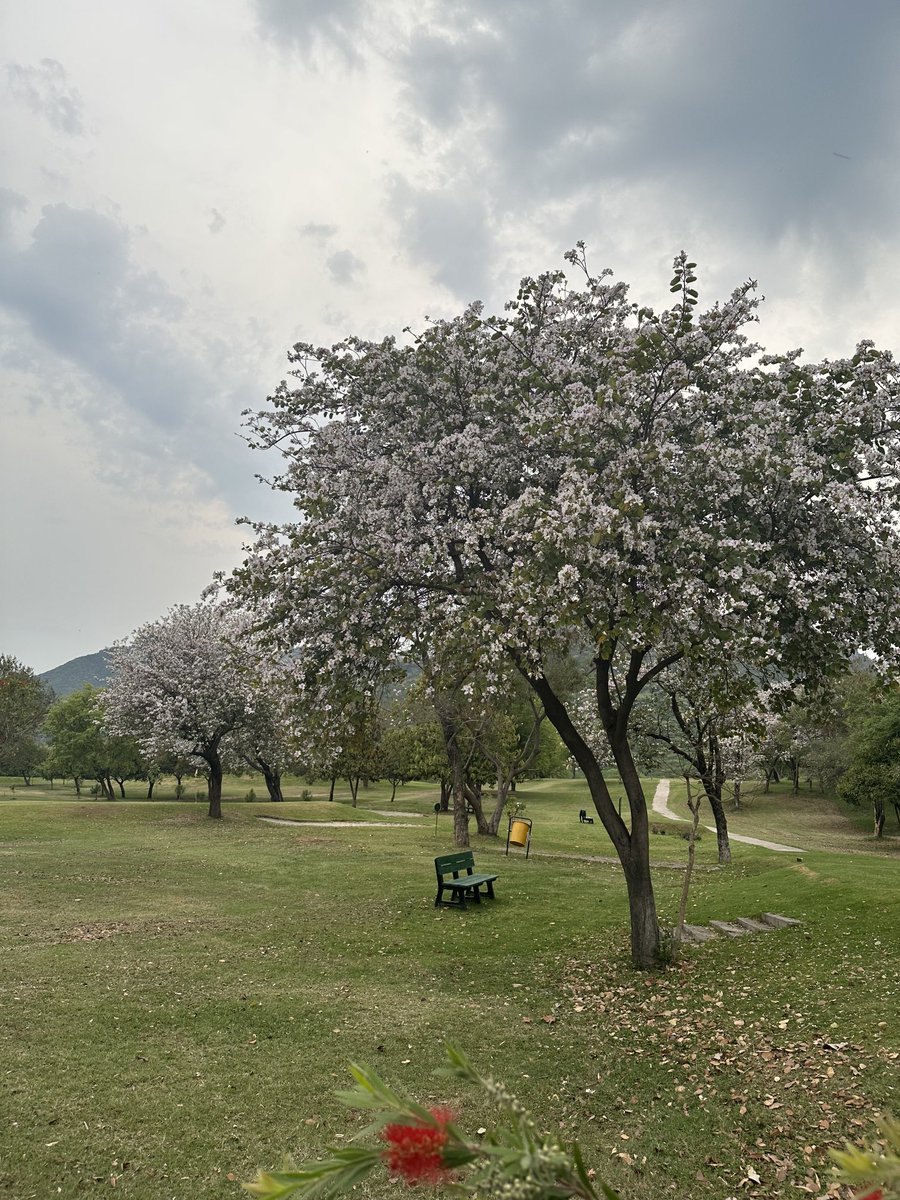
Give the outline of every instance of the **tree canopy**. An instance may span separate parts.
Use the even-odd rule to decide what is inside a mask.
[[[349,339],[329,349],[298,343],[289,355],[295,370],[250,422],[254,444],[281,447],[286,467],[275,485],[292,495],[299,515],[293,524],[256,527],[256,543],[230,586],[281,653],[294,653],[298,683],[310,704],[326,704],[333,674],[371,677],[413,637],[435,656],[466,654],[489,677],[512,666],[527,681],[587,779],[597,811],[623,864],[630,899],[633,956],[641,966],[653,962],[660,937],[649,867],[647,809],[630,742],[630,716],[641,692],[674,665],[732,661],[812,687],[862,644],[893,655],[900,546],[895,526],[894,421],[899,379],[892,358],[864,341],[850,358],[805,366],[799,352],[763,357],[744,334],[758,307],[752,281],[701,314],[693,263],[679,255],[671,285],[675,305],[659,314],[629,301],[626,285],[589,273],[581,246],[567,257],[584,278],[577,288],[560,271],[526,279],[502,316],[486,317],[477,303],[404,342]],[[555,685],[552,664],[576,653],[585,664],[600,723],[628,796],[628,820],[616,812],[597,760]]]
[[[111,730],[133,736],[149,758],[172,754],[198,758],[206,764],[209,794],[209,816],[221,817],[222,752],[224,739],[244,721],[254,708],[253,660],[248,653],[239,617],[214,604],[203,602],[193,606],[176,606],[163,618],[140,627],[127,642],[110,650],[110,681],[104,697],[105,719]]]
[[[30,775],[44,755],[38,739],[41,725],[53,699],[53,692],[31,669],[12,655],[2,654],[0,658],[0,773]]]
[[[119,781],[122,795],[124,779],[143,777],[147,771],[134,738],[112,734],[103,728],[103,693],[89,684],[53,704],[44,722],[44,730],[49,742],[46,770],[51,774],[71,777],[77,781],[86,778],[95,780],[104,798],[114,801],[113,780]]]
[[[879,703],[872,705],[856,726],[853,746],[848,756],[848,767],[838,783],[838,792],[848,802],[855,805],[871,805],[874,813],[874,834],[880,838],[883,834],[887,807],[891,806],[900,824],[900,694],[893,690]]]

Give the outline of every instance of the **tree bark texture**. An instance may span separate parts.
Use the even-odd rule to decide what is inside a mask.
[[[631,814],[632,827],[630,832],[616,810],[597,759],[574,726],[562,702],[544,677],[525,675],[543,703],[547,715],[585,776],[596,811],[615,848],[625,874],[630,916],[632,962],[640,969],[651,969],[659,965],[659,927],[650,869],[649,846],[649,826],[646,801],[627,743],[627,736],[604,718],[609,743],[626,791]]]
[[[704,789],[712,811],[716,828],[718,855],[718,863],[727,864],[732,861],[728,834],[727,819],[721,795],[721,790],[717,791],[714,783],[705,776],[702,781]]]
[[[457,730],[451,719],[445,714],[438,714],[451,771],[451,786],[453,805],[454,827],[454,844],[460,848],[468,848],[470,844],[469,840],[465,772],[463,761],[457,738]]]
[[[222,819],[222,789],[223,769],[217,746],[209,748],[203,753],[203,757],[209,769],[207,778],[208,786],[208,816],[213,819]]]
[[[882,838],[886,814],[885,805],[883,800],[876,800],[874,803],[874,813],[875,817],[874,828],[874,836],[877,838]]]
[[[266,763],[260,761],[260,765],[269,796],[272,802],[283,802],[284,799],[281,786],[281,776],[279,771]]]

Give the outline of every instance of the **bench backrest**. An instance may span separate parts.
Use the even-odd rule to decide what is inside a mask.
[[[437,875],[439,882],[444,875],[452,874],[456,876],[462,872],[469,874],[474,872],[474,856],[472,850],[468,850],[435,857],[434,862]]]

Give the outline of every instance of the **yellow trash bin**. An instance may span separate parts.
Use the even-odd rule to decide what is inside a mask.
[[[512,822],[510,830],[509,840],[511,844],[523,847],[527,846],[529,831],[529,826],[523,819],[517,819]]]
[[[526,859],[529,855],[532,824],[531,819],[518,817],[510,819],[506,847],[506,854],[508,855],[510,845],[526,849]]]

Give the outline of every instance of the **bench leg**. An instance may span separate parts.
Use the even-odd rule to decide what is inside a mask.
[[[488,897],[493,900],[494,898],[493,881],[488,881],[486,885]]]

